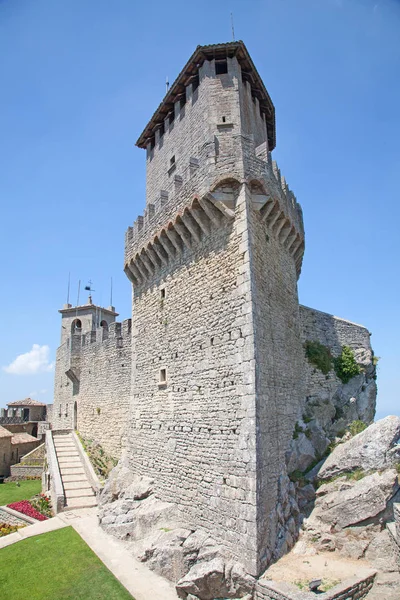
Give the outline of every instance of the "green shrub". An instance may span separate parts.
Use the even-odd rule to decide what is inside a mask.
[[[293,439],[297,439],[299,435],[299,433],[303,433],[304,431],[302,427],[303,426],[300,426],[298,422],[296,422],[293,434]]]
[[[326,375],[331,370],[332,366],[332,356],[329,348],[325,346],[319,342],[315,341],[307,340],[304,345],[306,356],[309,362],[317,367],[322,373]]]
[[[352,378],[360,373],[360,368],[355,359],[354,352],[347,346],[343,346],[341,354],[333,360],[334,368],[335,372],[338,377],[344,384],[348,382]]]
[[[397,471],[398,474],[400,474],[400,463],[397,463],[395,467]]]
[[[306,485],[307,482],[302,471],[298,470],[294,470],[289,476],[289,479],[294,483],[298,482],[301,487],[305,485]]]
[[[354,420],[349,426],[349,430],[352,436],[354,436],[363,431],[367,428],[367,424],[362,421],[358,420]]]

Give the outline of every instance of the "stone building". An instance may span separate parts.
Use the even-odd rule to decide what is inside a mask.
[[[125,272],[132,284],[132,320],[116,324],[114,308],[106,309],[91,304],[62,309],[62,342],[57,354],[53,416],[53,429],[76,429],[101,443],[111,453],[119,457],[122,448],[131,472],[154,479],[154,492],[159,499],[174,505],[180,520],[193,530],[200,528],[211,533],[218,543],[245,566],[247,572],[256,575],[293,543],[296,530],[293,486],[288,477],[288,464],[296,465],[297,455],[310,464],[327,446],[336,426],[355,418],[373,419],[375,387],[369,332],[363,327],[300,305],[296,288],[305,250],[302,210],[271,156],[276,140],[274,106],[243,42],[198,46],[138,139],[137,145],[146,151],[147,171],[146,208],[125,235]],[[344,344],[349,346],[364,369],[344,386],[335,373],[323,374],[306,360],[303,344],[309,339],[329,347],[333,356],[339,355]],[[313,417],[304,415],[313,406]]]
[[[10,474],[10,466],[18,463],[23,456],[41,444],[40,440],[25,432],[21,432],[13,433],[4,427],[0,426],[0,477],[8,477]]]

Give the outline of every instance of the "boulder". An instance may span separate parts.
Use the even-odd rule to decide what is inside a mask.
[[[367,476],[360,480],[352,482],[346,482],[345,486],[318,497],[315,509],[312,516],[336,529],[347,527],[367,520],[376,517],[386,509],[387,502],[392,498],[399,488],[396,470],[390,469],[381,474],[377,473]]]
[[[175,505],[171,503],[162,502],[152,495],[141,501],[130,501],[134,504],[131,509],[126,511],[126,506],[127,500],[121,499],[113,503],[108,506],[109,510],[103,509],[100,523],[104,530],[121,539],[131,538],[133,540],[140,540],[150,535],[156,529],[169,528],[176,524],[175,519]],[[110,519],[109,516],[114,516],[115,520]]]
[[[358,469],[366,471],[380,470],[391,467],[400,460],[400,417],[394,416],[389,416],[376,422],[344,444],[337,446],[327,459],[319,471],[318,476],[319,479],[325,479]]]
[[[287,458],[287,469],[289,474],[297,470],[304,472],[315,459],[316,455],[314,447],[312,443],[304,433],[300,433],[297,439],[293,439],[291,442]]]
[[[201,600],[213,600],[217,598],[236,598],[241,597],[252,591],[256,580],[251,576],[247,574],[243,567],[239,564],[231,561],[226,561],[220,556],[210,561],[203,561],[197,562],[183,578],[177,583],[176,588],[178,596],[186,600],[192,595]]]

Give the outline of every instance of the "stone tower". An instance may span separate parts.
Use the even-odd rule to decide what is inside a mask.
[[[269,155],[275,146],[275,108],[243,42],[198,46],[136,142],[147,154],[147,194],[145,211],[126,232],[125,271],[133,286],[131,422],[127,453],[131,470],[154,478],[156,494],[162,500],[175,503],[182,519],[190,526],[205,528],[256,576],[266,567],[280,543],[276,517],[280,477],[285,471],[285,452],[290,442],[303,393],[303,353],[301,341],[297,287],[304,249],[304,233],[301,208]]]

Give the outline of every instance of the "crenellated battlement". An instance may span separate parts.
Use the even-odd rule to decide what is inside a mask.
[[[159,269],[175,258],[186,248],[190,249],[204,236],[209,235],[213,227],[217,227],[235,217],[235,206],[233,188],[229,192],[229,185],[247,183],[251,188],[254,209],[260,211],[260,216],[293,256],[298,274],[300,273],[304,248],[304,228],[301,208],[285,179],[281,174],[276,162],[273,161],[265,143],[255,149],[253,136],[241,136],[243,151],[246,157],[246,174],[252,174],[246,180],[235,164],[230,172],[218,171],[218,162],[210,163],[210,168],[206,174],[203,169],[186,171],[187,178],[181,177],[180,184],[171,198],[166,191],[161,191],[159,202],[147,205],[144,214],[139,216],[132,227],[128,228],[125,239],[125,272],[134,285],[139,285],[148,279]],[[210,148],[207,148],[206,157],[210,157]],[[197,161],[199,167],[203,161]],[[220,188],[228,189],[225,193]]]
[[[67,338],[65,344],[71,353],[81,352],[81,349],[95,344],[101,344],[104,342],[114,340],[121,344],[125,338],[130,339],[131,331],[131,319],[127,319],[121,322],[114,322],[109,325],[108,328],[100,327],[95,330],[82,334],[74,334]]]

